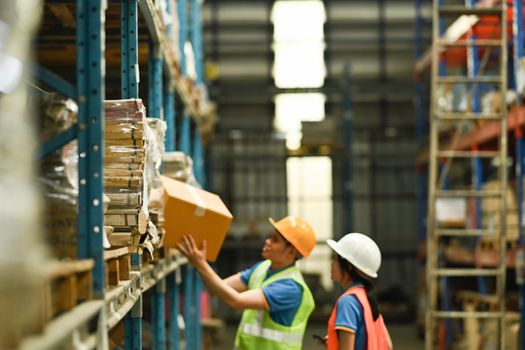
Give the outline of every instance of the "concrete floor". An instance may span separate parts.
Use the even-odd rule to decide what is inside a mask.
[[[412,324],[396,324],[387,326],[391,335],[394,346],[394,349],[413,350],[419,350],[424,348],[424,344],[423,339],[418,338],[416,331],[416,327]],[[313,334],[324,335],[326,331],[326,324],[315,322],[311,322],[308,326],[304,339],[303,346],[303,350],[319,350],[323,349],[316,341],[313,337]],[[219,337],[220,341],[211,349],[218,350],[232,350],[233,348],[234,338],[236,330],[236,324],[226,324],[224,331]]]

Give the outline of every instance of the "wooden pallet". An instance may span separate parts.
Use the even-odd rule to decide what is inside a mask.
[[[51,318],[63,312],[70,310],[80,302],[93,299],[92,282],[93,279],[92,272],[94,265],[94,260],[88,259],[86,260],[58,261],[50,264],[50,281],[48,290],[43,293],[49,293],[51,301]]]
[[[113,249],[104,251],[105,269],[105,275],[106,287],[111,286],[115,286],[119,284],[119,281],[128,280],[130,279],[131,257],[129,248],[125,247],[123,248]]]

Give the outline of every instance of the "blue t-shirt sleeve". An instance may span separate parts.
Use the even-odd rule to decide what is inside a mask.
[[[249,280],[253,272],[257,267],[257,266],[263,262],[264,261],[261,261],[246,269],[241,271],[240,273],[242,282],[246,285],[248,285]]]
[[[297,283],[291,279],[283,279],[272,283],[262,288],[262,291],[269,307],[270,314],[281,313],[286,314],[287,311],[291,311],[294,315],[301,302],[302,296],[302,287]]]
[[[336,328],[339,327],[347,328],[357,332],[358,328],[363,324],[364,315],[362,306],[356,297],[352,295],[347,295],[338,301],[335,325]]]

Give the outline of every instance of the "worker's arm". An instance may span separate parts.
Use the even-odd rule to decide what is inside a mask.
[[[223,280],[226,284],[233,288],[238,292],[243,292],[247,290],[248,288],[246,284],[242,281],[240,273],[237,273]]]
[[[236,290],[240,281],[240,275],[238,276],[239,281],[235,280],[235,275],[227,279],[228,281],[223,281],[208,264],[205,258],[206,254],[206,241],[203,241],[203,245],[202,249],[198,249],[192,236],[184,236],[182,242],[177,244],[177,248],[186,256],[191,264],[199,271],[204,283],[210,292],[214,294],[230,307],[236,309],[267,309],[267,305],[261,289],[256,289],[239,292]]]
[[[354,350],[355,348],[355,333],[350,331],[342,330],[338,330],[337,332],[339,340],[339,350]]]

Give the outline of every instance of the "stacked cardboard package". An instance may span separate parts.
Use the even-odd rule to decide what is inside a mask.
[[[507,209],[505,214],[506,222],[506,227],[507,241],[512,242],[517,241],[519,232],[518,219],[518,204],[515,183],[509,182],[505,195],[506,199],[506,207]],[[482,226],[489,230],[499,230],[501,222],[500,207],[501,209],[501,199],[494,197],[487,197],[482,200]],[[500,191],[500,183],[497,181],[491,181],[483,184],[483,191]],[[485,240],[490,240],[490,238],[486,238]]]
[[[144,206],[145,197],[144,168],[146,153],[146,144],[144,134],[145,109],[140,99],[129,99],[127,100],[108,100],[104,102],[105,114],[105,159],[104,170],[105,194],[109,197],[110,201],[105,217],[105,225],[113,227],[113,230],[108,230],[108,240],[112,246],[129,246],[133,252],[138,251],[142,235],[146,233],[149,220],[147,210]]]

